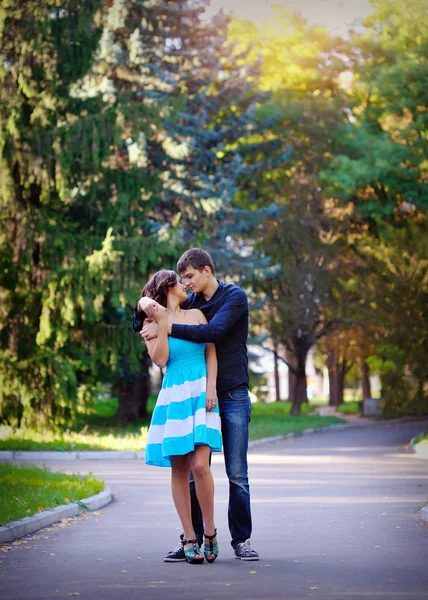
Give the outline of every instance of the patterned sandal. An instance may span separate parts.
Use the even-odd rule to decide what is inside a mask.
[[[209,540],[204,542],[204,552],[205,558],[209,563],[213,563],[216,559],[219,553],[217,540],[213,541],[217,535],[217,531],[215,528],[214,534],[210,536],[204,533],[205,540]],[[212,554],[214,557],[209,558]]]
[[[197,539],[193,539],[187,540],[183,539],[181,543],[182,543],[183,548],[185,556],[187,563],[192,564],[203,564],[204,558],[197,541]],[[185,544],[192,544],[192,548],[184,548]]]

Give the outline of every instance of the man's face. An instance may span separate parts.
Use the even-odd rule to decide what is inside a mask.
[[[181,276],[185,286],[193,293],[198,293],[203,292],[208,282],[211,271],[209,267],[205,267],[202,271],[200,271],[190,266],[185,269]]]

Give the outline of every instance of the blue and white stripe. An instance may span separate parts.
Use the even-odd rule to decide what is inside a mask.
[[[220,417],[217,405],[211,412],[206,412],[206,378],[205,345],[169,337],[170,355],[162,385],[152,417],[146,448],[146,463],[150,465],[163,466],[171,466],[170,457],[176,455],[184,455],[194,450],[195,446],[203,444],[209,445],[214,452],[221,451],[222,445]]]

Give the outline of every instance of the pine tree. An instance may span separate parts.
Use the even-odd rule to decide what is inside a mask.
[[[1,403],[23,408],[24,420],[69,420],[75,411],[92,400],[99,383],[110,383],[120,396],[122,419],[134,419],[144,414],[148,391],[147,356],[139,338],[130,333],[129,320],[133,305],[151,271],[172,266],[182,249],[219,231],[245,165],[237,141],[252,134],[257,127],[250,121],[259,95],[248,89],[255,69],[232,61],[233,49],[227,45],[227,20],[221,15],[204,24],[200,18],[206,3],[126,0],[79,2],[71,0],[64,9],[54,0],[42,4],[20,1],[5,3],[0,11],[1,45],[4,59],[0,72],[1,205],[2,297]]]

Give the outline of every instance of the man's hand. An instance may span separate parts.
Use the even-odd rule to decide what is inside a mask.
[[[138,334],[145,340],[149,341],[149,340],[157,338],[158,334],[158,325],[156,321],[147,322],[146,320],[146,323],[142,330]]]

